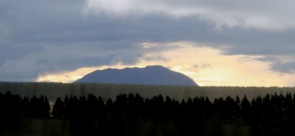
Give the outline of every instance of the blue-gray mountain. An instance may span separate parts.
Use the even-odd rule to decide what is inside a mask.
[[[176,72],[162,66],[148,66],[144,68],[134,68],[116,69],[112,69],[98,70],[93,72],[86,75],[82,78],[74,82],[77,83],[100,83],[121,84],[130,84],[151,85],[171,85],[192,86],[197,86],[197,84],[191,79],[183,74]]]

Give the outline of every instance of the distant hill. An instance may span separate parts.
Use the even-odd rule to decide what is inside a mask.
[[[74,82],[77,83],[101,83],[122,84],[131,84],[152,85],[172,85],[193,86],[197,86],[197,84],[191,79],[183,74],[176,72],[162,66],[148,66],[144,68],[134,68],[116,69],[112,69],[98,70],[93,72],[86,75],[82,78]]]

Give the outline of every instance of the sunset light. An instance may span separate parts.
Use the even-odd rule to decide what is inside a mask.
[[[173,70],[184,74],[190,77],[200,86],[287,86],[289,85],[287,81],[290,76],[284,76],[270,69],[270,64],[259,60],[259,58],[263,58],[263,56],[235,55],[229,55],[223,54],[222,50],[202,46],[202,44],[181,42],[177,43],[147,43],[141,44],[146,48],[150,49],[157,46],[172,47],[174,48],[167,51],[156,52],[144,55],[140,61],[135,65],[123,65],[119,63],[110,66],[90,67],[80,68],[74,71],[66,71],[58,73],[51,73],[39,76],[37,80],[38,81],[62,82],[69,83],[74,81],[93,71],[111,68],[121,69],[127,67],[143,67],[151,65],[162,65]],[[156,59],[147,60],[143,59],[152,56],[157,56],[161,58],[160,60]]]

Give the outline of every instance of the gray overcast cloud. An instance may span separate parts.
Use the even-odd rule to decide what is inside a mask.
[[[82,1],[78,0],[64,1],[55,0],[47,1],[34,0],[26,1],[0,0],[0,81],[34,81],[39,74],[69,70],[74,70],[80,67],[110,65],[118,63],[129,64],[136,64],[143,55],[153,52],[159,52],[172,49],[169,47],[154,47],[148,50],[140,45],[144,42],[172,42],[185,41],[203,43],[207,46],[222,49],[226,55],[262,55],[266,58],[259,60],[272,62],[272,69],[283,72],[293,72],[295,67],[295,61],[281,62],[276,56],[287,56],[295,60],[293,53],[295,49],[295,18],[293,17],[295,10],[292,6],[295,2],[290,0],[282,1],[269,0],[255,1],[242,1],[228,0],[224,1],[214,0],[210,1],[192,0],[185,0],[181,1],[173,0],[90,0]],[[228,48],[222,48],[225,44]]]

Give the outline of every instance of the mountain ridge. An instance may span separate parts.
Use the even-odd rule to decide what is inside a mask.
[[[74,83],[101,83],[122,84],[130,84],[151,85],[171,85],[192,86],[198,86],[194,81],[187,76],[181,73],[173,71],[160,65],[155,65],[151,66],[147,66],[143,68],[133,67],[134,68],[114,69],[110,68],[102,70],[98,70],[94,71],[75,81]]]

